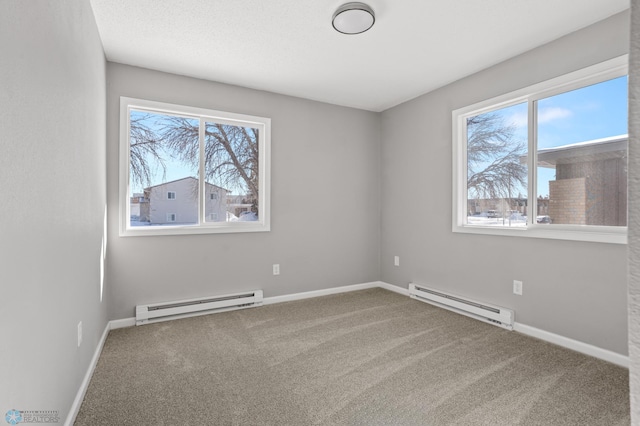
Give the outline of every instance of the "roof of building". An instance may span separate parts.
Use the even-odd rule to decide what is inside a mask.
[[[540,149],[537,153],[538,167],[554,168],[558,164],[563,164],[590,161],[601,160],[613,158],[623,158],[626,156],[628,141],[628,134],[575,143],[556,147]],[[520,162],[526,162],[526,156],[522,156]]]
[[[194,180],[196,181],[199,179],[190,176],[170,181],[144,188],[145,191],[154,188],[167,185],[173,183],[188,179]],[[229,190],[208,182],[205,182],[206,185],[215,187],[219,189],[223,190],[227,192],[231,192]]]

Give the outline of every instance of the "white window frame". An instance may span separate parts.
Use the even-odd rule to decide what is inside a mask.
[[[270,164],[271,118],[261,117],[166,103],[126,97],[120,97],[120,183],[119,187],[120,211],[119,227],[121,236],[178,235],[253,232],[270,232]],[[200,138],[204,138],[204,122],[212,122],[257,128],[260,136],[258,142],[259,172],[258,221],[239,222],[207,222],[205,210],[206,206],[206,190],[205,179],[199,179],[199,219],[197,224],[189,225],[134,227],[130,225],[130,206],[129,197],[131,193],[129,185],[130,150],[129,145],[131,110],[146,111],[153,113],[177,115],[197,119],[200,123]],[[200,144],[200,170],[204,170],[204,144]]]
[[[537,197],[535,193],[537,180],[537,163],[535,102],[548,97],[620,77],[628,74],[628,55],[624,55],[550,80],[548,80],[519,90],[452,111],[453,161],[452,232],[464,233],[556,239],[623,244],[627,244],[627,227],[615,226],[561,225],[536,224],[535,215],[530,212],[537,212]],[[468,194],[466,185],[467,181],[467,153],[466,149],[467,127],[467,118],[524,102],[528,103],[528,188],[527,227],[491,227],[466,224]]]
[[[176,198],[176,192],[174,191],[167,191],[167,200],[175,200]],[[173,194],[173,197],[171,197],[171,194]]]
[[[166,222],[176,222],[177,218],[177,215],[174,213],[167,213],[166,216]]]
[[[210,195],[210,200],[214,201],[218,200],[218,192],[211,192]]]

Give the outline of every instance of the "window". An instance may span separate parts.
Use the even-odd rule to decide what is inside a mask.
[[[270,119],[238,114],[122,97],[121,101],[120,216],[120,235],[127,236],[270,231],[269,201]],[[145,203],[140,204],[140,213],[133,216],[128,198],[134,193],[143,195]],[[254,212],[252,218],[240,220],[234,213],[238,200]]]
[[[619,243],[626,243],[627,211],[627,57],[621,57],[516,92],[453,111],[454,161],[453,232],[459,232],[565,239]]]

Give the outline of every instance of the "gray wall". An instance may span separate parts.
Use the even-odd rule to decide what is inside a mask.
[[[379,278],[380,206],[379,188],[380,152],[379,114],[341,107],[112,63],[107,64],[108,153],[109,252],[110,319],[133,317],[135,304],[221,294],[260,288],[268,297],[373,281]],[[272,119],[271,232],[259,233],[138,237],[118,237],[118,172],[119,96],[132,97],[267,117]],[[272,276],[272,265],[280,263],[282,275]]]
[[[0,212],[0,335],[3,339],[0,355],[0,411],[2,417],[9,409],[28,410],[58,410],[62,422],[66,417],[106,325],[106,300],[100,298],[100,263],[106,193],[105,122],[105,61],[101,43],[88,1],[0,1],[0,139],[2,147],[0,158],[0,181],[2,185],[2,206]],[[83,321],[84,343],[77,348],[77,324]]]
[[[629,110],[630,114],[629,129],[630,140],[629,159],[629,243],[628,249],[629,277],[629,345],[630,367],[631,419],[633,425],[640,425],[640,53],[640,2],[634,0],[631,4],[631,46],[630,51]]]
[[[452,190],[452,152],[451,111],[490,98],[624,54],[628,52],[628,13],[622,13],[481,72],[386,111],[382,115],[382,200],[381,280],[403,287],[413,281],[515,309],[518,322],[623,354],[627,354],[626,275],[626,245],[621,245],[526,238],[455,234],[451,232]],[[524,281],[524,296],[512,295],[513,279]],[[393,267],[393,255],[401,256],[400,267]]]

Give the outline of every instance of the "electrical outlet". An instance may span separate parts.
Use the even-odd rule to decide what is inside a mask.
[[[523,293],[523,283],[522,281],[514,280],[513,283],[513,293],[517,295],[522,295]]]
[[[280,265],[278,264],[273,264],[273,275],[279,275],[280,273]]]
[[[394,266],[400,266],[400,260],[399,256],[394,256]]]
[[[80,321],[77,326],[77,343],[78,347],[80,347],[82,342],[83,337],[82,334],[82,321]]]

